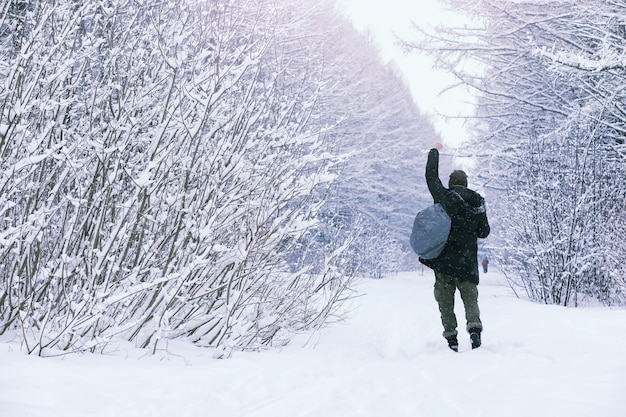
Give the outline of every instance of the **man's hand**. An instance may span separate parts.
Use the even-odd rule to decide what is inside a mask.
[[[444,148],[443,144],[439,142],[435,142],[433,145],[433,147],[437,149],[439,151],[440,151]]]

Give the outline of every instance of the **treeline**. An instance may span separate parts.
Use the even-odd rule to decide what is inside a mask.
[[[372,58],[375,50],[334,10],[334,1],[182,0],[170,3],[160,0],[44,1],[3,1],[0,15],[0,334],[16,333],[29,353],[45,355],[58,351],[103,350],[114,340],[125,340],[155,351],[172,339],[183,339],[227,353],[232,349],[253,349],[288,342],[295,332],[318,327],[336,317],[340,304],[352,295],[351,283],[356,276],[389,269],[368,261],[354,261],[359,236],[357,223],[338,221],[330,201],[349,201],[335,186],[350,163],[348,156],[361,137],[346,137],[347,126],[361,125],[375,137],[380,119],[411,116],[428,128],[410,102],[400,77]],[[364,95],[360,102],[352,97],[354,90],[384,92],[390,84],[405,98],[400,116],[385,112],[385,103],[398,105],[395,100]],[[363,54],[368,56],[371,71],[384,71],[386,78],[353,73]],[[416,133],[409,126],[397,140],[409,146]],[[375,103],[382,110],[379,119],[360,113]],[[388,233],[389,226],[381,222],[380,234]]]

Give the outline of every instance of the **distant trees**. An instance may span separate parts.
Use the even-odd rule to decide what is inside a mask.
[[[436,141],[438,137],[428,119],[420,113],[400,72],[393,64],[381,65],[379,49],[369,40],[358,33],[352,26],[339,23],[334,26],[330,23],[338,19],[325,18],[329,39],[341,39],[341,42],[328,42],[328,56],[332,57],[332,62],[327,62],[335,78],[335,89],[324,99],[338,121],[334,134],[338,153],[347,157],[339,167],[340,175],[331,187],[323,215],[333,227],[325,232],[324,240],[343,240],[342,236],[356,232],[356,241],[350,253],[350,266],[369,276],[378,278],[402,269],[407,271],[416,267],[417,259],[407,242],[415,213],[431,201],[424,180],[425,155],[429,145]]]
[[[548,303],[576,305],[588,297],[609,304],[626,302],[626,268],[619,255],[626,246],[623,209],[626,193],[620,185],[626,174],[624,138],[626,117],[625,113],[624,52],[626,45],[626,5],[612,1],[561,1],[531,0],[518,2],[498,1],[465,2],[454,0],[448,2],[458,10],[467,10],[476,24],[470,27],[443,30],[436,34],[425,34],[427,41],[413,47],[432,49],[441,64],[454,71],[465,84],[473,87],[479,96],[476,124],[477,132],[473,154],[478,160],[484,180],[489,187],[496,233],[500,238],[494,249],[512,284],[524,288],[531,298]],[[471,72],[466,69],[479,66],[480,70]]]

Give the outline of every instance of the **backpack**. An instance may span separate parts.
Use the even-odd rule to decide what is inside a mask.
[[[438,257],[442,251],[447,241],[451,225],[451,219],[440,204],[434,204],[417,213],[414,221],[410,239],[411,246],[415,253],[424,259],[434,259]]]

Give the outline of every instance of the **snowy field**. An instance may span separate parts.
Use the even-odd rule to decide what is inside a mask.
[[[481,276],[480,303],[485,328],[482,348],[472,351],[465,331],[460,336],[460,353],[451,352],[442,338],[437,308],[432,295],[433,276],[430,272],[405,274],[382,280],[364,280],[358,287],[364,295],[351,303],[352,319],[313,335],[303,336],[281,351],[235,353],[231,359],[217,360],[208,350],[173,344],[155,356],[145,356],[141,351],[120,348],[108,355],[77,355],[44,359],[21,354],[19,345],[6,338],[0,340],[0,417],[145,417],[334,416],[515,417],[543,416],[558,417],[623,417],[626,413],[626,309],[594,308],[569,309],[536,304],[515,298],[496,272]],[[460,299],[456,312],[463,323]]]

